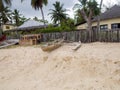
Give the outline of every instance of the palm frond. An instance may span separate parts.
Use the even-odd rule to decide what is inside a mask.
[[[77,3],[77,5],[76,3],[73,7],[73,10],[75,10],[82,7],[82,5],[81,5]]]

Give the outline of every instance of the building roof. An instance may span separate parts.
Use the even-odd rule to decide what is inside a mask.
[[[108,10],[103,13],[100,14],[100,20],[104,20],[116,18],[120,18],[120,6],[116,5],[115,5]],[[98,20],[96,19],[99,17],[94,17],[92,21],[94,22]],[[81,23],[80,23],[76,25],[76,26],[80,25],[84,23],[87,23],[85,22]]]
[[[110,9],[105,12],[101,14],[100,15],[100,20],[104,20],[116,18],[120,18],[120,6],[116,5],[114,5],[114,6],[110,8]],[[97,17],[96,16],[93,20],[93,21],[97,21]]]
[[[44,26],[43,23],[38,22],[38,21],[33,20],[29,20],[25,22],[20,26],[19,25],[18,29],[27,28],[33,27]]]
[[[48,27],[48,24],[44,25],[44,24],[34,20],[29,20],[25,22],[20,26],[18,27],[17,28],[6,31],[5,32],[18,31],[28,31],[32,30],[39,29],[46,27]],[[55,27],[59,25],[55,24],[53,26]]]

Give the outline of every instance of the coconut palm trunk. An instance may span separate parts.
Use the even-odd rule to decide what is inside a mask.
[[[41,12],[44,25],[44,28],[46,26],[45,21],[43,10],[44,9],[40,8]]]
[[[43,9],[43,5],[45,5],[46,6],[48,2],[48,0],[31,0],[31,4],[32,6],[35,10],[39,10],[40,8],[42,16],[42,17],[44,24],[45,27],[45,22],[43,10],[42,7]]]

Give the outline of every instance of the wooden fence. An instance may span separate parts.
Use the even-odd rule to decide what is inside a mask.
[[[78,31],[63,32],[48,33],[42,33],[42,38],[43,36],[42,41],[46,42],[52,40],[59,39],[62,38],[60,39],[64,38],[65,40],[77,42],[80,41],[85,43],[88,42],[88,34],[86,30],[76,30]],[[102,42],[120,42],[120,29],[116,29],[114,30],[102,30],[99,32],[96,30],[92,30],[91,35],[91,42],[101,41]]]
[[[65,32],[61,32],[47,33],[42,33],[42,37],[41,41],[46,42],[52,40],[59,39],[63,39],[64,37],[64,40],[68,41],[72,41],[76,42],[80,41],[84,43],[87,43],[89,38],[88,36],[88,32],[85,30],[77,30],[75,31]],[[92,30],[91,35],[91,41],[89,42],[94,42],[98,41],[103,42],[120,42],[120,29],[115,29],[113,30],[102,30],[99,32],[96,30]],[[21,35],[15,34],[14,35],[8,36],[7,35],[7,39],[20,38]]]
[[[99,39],[100,37],[100,41],[109,42],[120,42],[120,29],[115,29],[117,30],[113,30],[101,31],[100,34]]]

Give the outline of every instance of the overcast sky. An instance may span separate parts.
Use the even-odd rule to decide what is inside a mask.
[[[23,4],[22,2],[21,4],[21,0],[12,0],[12,7],[10,8],[14,9],[18,9],[22,15],[23,14],[26,18],[32,18],[36,16],[37,17],[41,19],[42,19],[41,14],[41,12],[39,11],[35,11],[31,6],[31,0],[24,0]],[[76,2],[77,4],[78,2],[78,0],[48,0],[48,5],[44,7],[43,8],[44,13],[45,15],[45,19],[49,21],[50,23],[51,21],[50,16],[48,16],[49,10],[49,9],[53,9],[53,5],[52,4],[56,2],[54,1],[59,1],[64,4],[64,8],[69,9],[69,11],[67,12],[72,19],[74,17],[74,13],[72,9]],[[106,4],[107,2],[107,1],[111,2],[109,1],[111,0],[105,0],[103,0],[103,3]],[[112,0],[110,1],[113,3],[115,3],[115,0]],[[101,0],[97,0],[99,4],[100,1]]]

